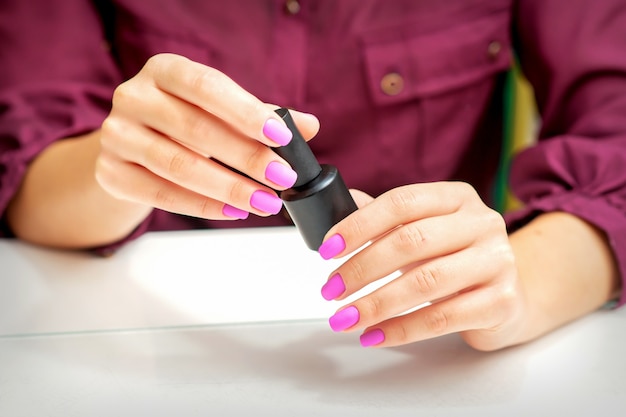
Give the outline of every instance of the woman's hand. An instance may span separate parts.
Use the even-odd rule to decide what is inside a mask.
[[[502,216],[484,204],[471,186],[460,182],[446,182],[410,185],[394,189],[365,205],[332,228],[320,248],[320,254],[326,259],[348,255],[370,242],[333,272],[321,291],[324,298],[341,300],[370,284],[397,271],[401,274],[385,285],[341,308],[329,321],[334,331],[365,329],[360,342],[365,346],[395,346],[460,331],[468,344],[480,350],[493,350],[513,343],[519,335],[527,309],[526,297],[520,282],[513,252]],[[363,195],[358,195],[356,201],[364,202]]]
[[[283,204],[274,191],[290,187],[296,181],[296,174],[287,163],[269,148],[286,144],[291,138],[291,133],[273,110],[276,106],[264,104],[219,71],[173,54],[161,54],[151,58],[137,75],[117,88],[114,94],[112,111],[101,127],[101,149],[96,166],[96,177],[100,185],[114,197],[173,212],[209,219],[228,219],[247,218],[249,211],[260,216],[276,214]],[[306,139],[317,133],[320,124],[313,115],[291,112]]]
[[[53,143],[41,152],[30,165],[22,185],[6,209],[11,229],[19,238],[42,245],[67,248],[89,248],[110,244],[127,236],[149,215],[153,207],[197,217],[228,220],[248,217],[249,211],[263,217],[278,212],[282,205],[274,190],[287,189],[295,180],[296,175],[286,162],[269,148],[289,142],[292,134],[273,110],[276,106],[264,104],[219,71],[171,53],[152,57],[137,75],[118,87],[114,93],[112,110],[100,129]],[[291,112],[305,139],[311,138],[320,127],[315,116]]]

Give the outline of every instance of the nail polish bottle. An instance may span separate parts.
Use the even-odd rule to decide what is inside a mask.
[[[297,128],[287,108],[280,108],[275,111],[281,117],[293,134],[292,140],[285,146],[272,148],[276,153],[288,162],[297,174],[297,181],[291,188],[278,193],[283,201],[286,209],[308,247],[316,252],[320,246],[325,235],[331,227],[357,209],[356,205],[336,167],[325,164],[320,165],[306,142]]]

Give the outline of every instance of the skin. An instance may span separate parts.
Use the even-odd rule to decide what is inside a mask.
[[[347,259],[334,273],[340,273],[347,288],[339,300],[396,270],[403,271],[398,279],[350,304],[359,308],[360,320],[347,331],[383,330],[386,339],[379,346],[400,345],[459,331],[470,346],[482,350],[494,350],[530,340],[596,309],[619,292],[618,272],[605,236],[591,225],[567,213],[546,213],[509,236],[501,216],[484,204],[471,186],[463,183],[429,183],[399,187],[375,199],[355,190],[354,195],[360,209],[332,228],[327,235],[341,234],[347,248],[336,256]],[[107,244],[127,236],[155,208],[209,219],[232,220],[221,212],[226,204],[262,217],[269,214],[250,206],[250,195],[259,189],[273,194],[281,188],[264,177],[265,168],[273,161],[288,164],[268,148],[277,145],[262,133],[268,119],[280,120],[271,104],[262,103],[218,71],[176,55],[164,54],[151,58],[136,76],[119,86],[114,92],[112,110],[100,129],[85,135],[58,141],[47,148],[32,162],[20,189],[8,207],[7,215],[11,228],[19,238],[41,245],[64,248],[84,248]],[[313,138],[320,126],[315,116],[291,112],[305,139]],[[427,301],[432,305],[405,315],[397,315]],[[368,242],[372,244],[360,251],[356,250]]]
[[[251,206],[250,199],[253,192],[260,190],[276,196],[274,189],[285,189],[267,180],[263,173],[270,162],[277,161],[290,166],[267,146],[279,146],[263,134],[263,127],[268,119],[274,119],[285,125],[273,110],[278,107],[263,103],[243,89],[221,72],[173,54],[161,54],[151,58],[137,75],[117,88],[114,93],[112,110],[99,130],[86,135],[56,142],[43,151],[32,163],[20,189],[7,209],[9,224],[18,237],[37,244],[65,248],[82,248],[102,245],[119,240],[130,233],[155,207],[172,212],[210,219],[234,220],[221,212],[226,204],[262,217],[270,215]],[[296,112],[291,113],[305,138],[310,139],[319,130],[319,122],[314,116]],[[224,166],[233,167],[251,178],[240,175]]]
[[[401,271],[400,277],[338,310],[354,305],[359,310],[360,320],[346,331],[381,329],[386,339],[377,347],[402,345],[459,331],[468,344],[478,350],[491,351],[529,341],[597,309],[619,293],[619,277],[612,253],[602,232],[575,216],[560,212],[542,214],[512,235],[507,235],[503,218],[483,203],[472,187],[464,183],[432,183],[411,185],[394,189],[375,199],[359,192],[353,193],[361,208],[328,231],[325,240],[338,233],[345,239],[346,247],[337,257],[353,255],[330,275],[340,274],[347,290],[337,298],[341,300],[367,285],[397,270]],[[432,304],[408,314],[400,314],[424,303]],[[360,246],[372,243],[360,251]]]

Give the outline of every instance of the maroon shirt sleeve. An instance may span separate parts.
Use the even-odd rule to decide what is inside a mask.
[[[511,185],[515,195],[525,203],[524,209],[507,217],[513,228],[541,212],[562,211],[572,213],[602,229],[606,234],[613,250],[622,279],[626,281],[626,5],[623,0],[573,0],[566,2],[559,0],[526,0],[517,2],[515,26],[518,42],[517,48],[523,69],[534,88],[542,119],[539,143],[514,158],[511,174]],[[623,289],[619,304],[626,303],[626,284]]]
[[[12,235],[5,220],[6,207],[20,185],[28,164],[47,146],[56,140],[81,134],[98,128],[110,109],[111,90],[120,83],[120,76],[108,53],[101,22],[91,2],[82,0],[66,0],[59,2],[51,2],[43,0],[3,0],[0,4],[0,61],[2,65],[0,87],[0,236]]]

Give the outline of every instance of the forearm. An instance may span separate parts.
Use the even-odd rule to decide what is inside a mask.
[[[515,254],[522,285],[527,296],[529,313],[519,337],[518,343],[531,340],[562,325],[597,309],[610,299],[617,296],[620,286],[619,276],[612,253],[603,233],[588,223],[570,214],[559,212],[543,214],[523,228],[511,235],[510,240]]]
[[[96,160],[100,148],[98,131],[86,135],[57,142],[47,148],[31,163],[20,189],[7,209],[7,218],[14,233],[21,239],[42,245],[66,248],[85,248],[111,243],[129,234],[151,211],[150,207],[114,198],[100,187],[96,180],[94,172]]]

